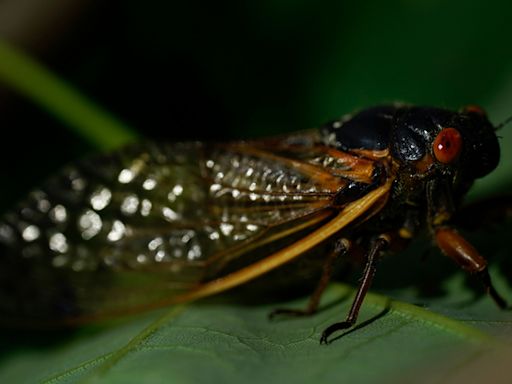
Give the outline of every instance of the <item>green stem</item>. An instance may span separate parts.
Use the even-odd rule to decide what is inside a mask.
[[[133,129],[120,122],[61,80],[57,76],[28,56],[0,39],[0,81],[7,85],[45,109],[94,146],[103,149],[110,149],[135,140],[138,136]]]

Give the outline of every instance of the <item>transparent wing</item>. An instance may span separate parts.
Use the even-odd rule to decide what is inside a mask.
[[[354,182],[370,182],[374,162],[340,153],[334,154],[319,143],[316,131],[306,133],[268,141],[226,144],[180,143],[171,144],[149,143],[124,149],[109,155],[96,157],[68,167],[34,192],[13,211],[5,215],[0,224],[0,315],[9,319],[49,322],[125,311],[188,291],[203,283],[248,265],[272,252],[288,246],[332,217],[333,198]]]

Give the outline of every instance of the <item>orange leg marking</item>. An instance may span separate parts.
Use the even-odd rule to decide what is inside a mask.
[[[461,268],[470,273],[478,276],[484,286],[485,290],[493,299],[500,308],[507,308],[507,303],[498,293],[492,284],[490,276],[488,272],[486,259],[479,254],[477,250],[458,233],[454,228],[442,227],[435,230],[435,237],[437,244],[444,254],[453,259]]]

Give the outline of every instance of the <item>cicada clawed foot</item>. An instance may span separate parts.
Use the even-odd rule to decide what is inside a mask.
[[[335,332],[340,330],[344,330],[350,328],[354,325],[354,321],[344,321],[342,322],[334,323],[323,331],[320,340],[320,344],[329,344],[328,338],[331,335]]]
[[[363,275],[360,281],[360,285],[354,299],[347,317],[345,321],[333,324],[324,330],[320,339],[320,344],[328,344],[328,337],[336,331],[346,329],[352,327],[356,322],[361,305],[371,284],[376,271],[376,265],[381,256],[382,251],[388,248],[391,240],[388,235],[381,235],[375,239],[374,239],[366,256],[366,263]]]
[[[484,286],[484,288],[488,294],[494,301],[500,309],[507,310],[511,309],[507,302],[497,291],[492,283],[487,267],[485,269],[477,273],[477,276],[481,281]]]

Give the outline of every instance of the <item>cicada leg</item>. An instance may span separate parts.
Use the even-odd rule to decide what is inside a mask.
[[[299,309],[279,308],[273,311],[269,314],[269,318],[271,319],[278,315],[301,316],[306,316],[314,314],[318,309],[321,297],[327,286],[330,280],[332,272],[332,267],[335,260],[338,256],[346,255],[350,248],[350,241],[346,239],[341,239],[336,242],[334,250],[328,255],[323,265],[322,274],[318,283],[314,291],[310,297],[307,307],[304,309]]]
[[[358,290],[354,299],[350,310],[344,322],[334,323],[323,331],[320,341],[321,344],[328,344],[328,337],[336,331],[346,329],[352,327],[356,322],[361,306],[373,280],[376,270],[376,266],[381,256],[381,252],[389,246],[390,242],[390,237],[383,235],[373,240],[371,247],[366,256],[366,262],[362,278]]]
[[[436,229],[435,234],[435,238],[438,246],[442,251],[446,255],[455,261],[461,268],[470,273],[476,275],[481,281],[486,291],[501,309],[507,308],[507,303],[499,294],[496,290],[493,285],[488,271],[486,259],[468,242],[454,229],[449,227],[441,227]]]

